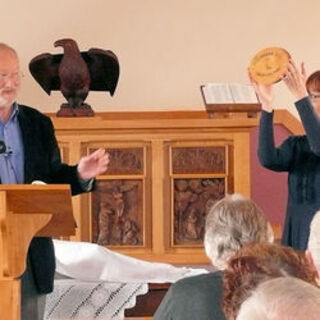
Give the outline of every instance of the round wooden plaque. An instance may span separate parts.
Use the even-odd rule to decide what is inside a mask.
[[[290,55],[285,49],[278,47],[270,47],[261,50],[254,56],[250,63],[249,67],[249,71],[252,78],[257,82],[266,84],[270,84],[275,83],[279,81],[283,78],[288,66]]]

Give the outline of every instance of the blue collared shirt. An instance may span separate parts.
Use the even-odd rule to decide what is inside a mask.
[[[6,153],[0,155],[0,176],[2,184],[16,184],[24,182],[24,150],[21,131],[18,119],[18,115],[19,111],[17,103],[14,103],[12,113],[7,123],[3,123],[0,117],[0,140],[4,142],[6,146]]]

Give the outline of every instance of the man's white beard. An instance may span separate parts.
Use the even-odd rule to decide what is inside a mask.
[[[14,100],[12,101],[8,101],[10,100],[6,99],[0,95],[0,108],[7,107],[7,106],[11,106],[13,104]]]

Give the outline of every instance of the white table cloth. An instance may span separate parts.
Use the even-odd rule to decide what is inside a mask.
[[[45,320],[57,320],[76,319],[80,320],[99,319],[105,319],[103,320],[113,319],[117,320],[124,319],[124,313],[125,309],[135,306],[136,302],[136,296],[147,293],[148,289],[148,285],[144,283],[121,283],[99,282],[90,282],[73,279],[60,279],[55,281],[55,288],[53,292],[47,296],[45,316]]]
[[[55,280],[54,291],[47,296],[45,315],[45,320],[66,320],[70,319],[87,320],[91,319],[118,320],[123,319],[125,309],[135,306],[137,296],[148,293],[148,283],[155,283],[174,282],[182,278],[209,272],[205,269],[197,269],[184,267],[178,268],[168,264],[160,263],[153,263],[125,256],[98,245],[92,243],[54,240],[56,263],[56,271],[66,278]]]

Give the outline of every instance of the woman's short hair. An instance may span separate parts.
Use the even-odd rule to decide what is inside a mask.
[[[288,276],[299,278],[316,286],[316,281],[317,273],[313,265],[310,264],[304,253],[291,248],[269,243],[253,243],[245,246],[236,252],[232,258],[228,261],[228,265],[223,277],[223,299],[222,306],[225,314],[228,320],[234,320],[238,313],[241,304],[260,283],[275,277]]]
[[[213,205],[209,211],[206,219],[204,243],[207,256],[211,259],[212,263],[220,269],[224,268],[229,257],[236,251],[241,248],[243,244],[253,242],[273,242],[273,231],[269,222],[257,205],[253,201],[238,194],[227,195],[227,196]]]
[[[296,278],[288,277],[284,277],[280,278],[277,278],[263,282],[253,291],[249,298],[242,303],[239,313],[236,319],[239,320],[299,320],[303,319],[314,320],[318,320],[320,313],[320,290],[304,281]]]
[[[319,274],[320,272],[320,211],[318,211],[314,216],[311,223],[310,228],[310,233],[308,243],[308,249],[310,252],[316,268]]]
[[[320,71],[315,71],[317,72],[312,73],[308,78],[306,82],[306,87],[309,94],[310,94],[311,90],[312,91],[320,92]]]

